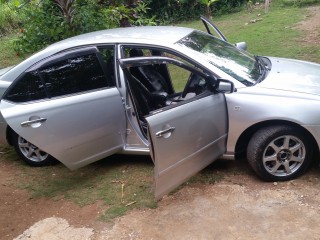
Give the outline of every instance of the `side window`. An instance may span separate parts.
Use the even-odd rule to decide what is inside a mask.
[[[169,94],[180,93],[184,90],[188,80],[192,77],[194,84],[196,76],[192,76],[191,72],[183,68],[173,64],[158,64],[150,63],[152,64],[133,68],[130,69],[131,74],[139,80],[146,86],[149,91],[164,91]],[[143,57],[166,57],[180,61],[191,67],[193,67],[200,70],[184,59],[165,50],[158,49],[154,48],[136,48],[129,46],[123,48],[123,54],[124,58]],[[158,84],[161,83],[162,87]],[[197,95],[200,93],[197,91]],[[202,81],[200,84],[204,83]]]
[[[175,93],[181,92],[184,90],[189,78],[191,75],[190,71],[187,70],[176,65],[172,64],[168,64],[167,67],[168,67],[168,71],[170,75]]]
[[[212,86],[207,74],[199,68],[195,66],[190,62],[170,52],[157,49],[137,48],[131,47],[124,47],[122,53],[123,58],[120,62],[126,78],[126,82],[130,93],[131,99],[135,109],[138,122],[143,133],[147,135],[145,116],[177,106],[199,98],[207,96],[212,93]],[[131,59],[139,57],[141,59]]]
[[[30,101],[39,100],[47,97],[46,93],[44,89],[44,86],[36,70],[31,72],[26,72],[21,79],[19,79],[17,83],[9,90],[4,99],[14,102],[26,102]]]
[[[184,68],[174,64],[164,64],[154,63],[150,62],[150,65],[143,65],[135,67],[132,67],[129,69],[131,74],[139,81],[152,93],[157,92],[165,92],[169,95],[181,93],[185,90],[187,83],[191,82],[190,86],[189,91],[195,91],[196,95],[208,89],[200,87],[196,89],[192,86],[204,86],[206,81],[199,76]],[[177,60],[191,67],[201,71],[201,70],[193,65],[189,62],[182,58],[168,51],[154,48],[137,48],[129,46],[123,48],[123,54],[124,58],[143,57],[166,57],[172,59]]]
[[[111,84],[115,85],[115,64],[114,47],[112,46],[107,46],[103,47],[99,47],[99,51],[102,57],[104,63],[106,67],[106,75],[108,82],[113,83]]]
[[[206,75],[198,70],[189,70],[183,67],[179,66],[179,62],[175,64],[167,62],[161,61],[168,70],[174,86],[174,93],[170,94],[167,90],[168,87],[163,79],[163,77],[154,70],[152,63],[149,65],[144,62],[139,66],[128,66],[126,73],[129,87],[140,116],[148,115],[151,112],[164,107],[170,106],[195,97],[201,94],[210,92],[210,88],[205,77]]]
[[[40,69],[39,72],[42,78],[45,83],[45,86],[50,97],[53,97],[70,94],[92,90],[107,87],[111,85],[107,80],[102,69],[98,59],[95,53],[86,55],[74,57],[64,60],[63,60]]]

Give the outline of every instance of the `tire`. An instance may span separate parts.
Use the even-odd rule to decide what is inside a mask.
[[[12,143],[16,152],[22,159],[25,163],[31,166],[39,167],[51,165],[55,164],[57,162],[55,158],[43,151],[26,140],[14,132],[12,135]]]
[[[309,166],[312,160],[312,147],[309,139],[300,129],[289,126],[282,125],[278,126],[274,126],[266,127],[257,131],[252,137],[249,142],[247,150],[247,158],[250,165],[260,178],[266,181],[284,181],[293,179],[302,174]]]

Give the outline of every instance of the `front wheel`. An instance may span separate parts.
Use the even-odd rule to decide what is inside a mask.
[[[312,159],[312,151],[311,144],[307,136],[297,128],[284,125],[282,126],[274,126],[266,127],[257,131],[252,137],[249,142],[247,150],[247,158],[249,163],[258,176],[267,181],[284,181],[293,179],[302,174],[310,164]]]
[[[13,132],[12,138],[12,142],[15,149],[17,153],[22,159],[25,162],[29,165],[38,167],[50,165],[56,163],[56,160],[51,156],[47,153],[43,151],[17,134]]]

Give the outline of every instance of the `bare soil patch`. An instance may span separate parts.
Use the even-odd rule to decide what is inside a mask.
[[[69,223],[76,227],[91,227],[94,223],[96,228],[98,226],[95,222],[97,217],[105,207],[101,202],[97,202],[94,204],[81,207],[71,202],[62,199],[57,201],[43,198],[37,199],[33,199],[27,191],[13,188],[8,183],[16,174],[16,167],[8,162],[4,162],[0,160],[0,235],[0,239],[12,239],[22,233],[26,229],[35,223],[45,218],[52,217],[52,216],[61,218],[68,219]]]
[[[291,182],[274,184],[270,183],[266,184],[260,182],[253,176],[231,176],[227,179],[215,185],[198,187],[186,187],[177,193],[162,200],[159,208],[155,210],[133,212],[128,215],[117,220],[113,228],[102,231],[96,239],[318,239],[320,234],[318,213],[320,213],[319,198],[319,179],[309,172],[308,177]]]
[[[309,7],[307,13],[306,11],[305,19],[297,25],[297,28],[304,31],[305,32],[305,36],[303,37],[303,41],[309,44],[320,44],[320,15],[319,10],[320,12],[320,7],[318,6],[311,6],[313,7]]]

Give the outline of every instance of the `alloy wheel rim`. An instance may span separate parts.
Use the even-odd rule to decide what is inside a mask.
[[[46,160],[46,159],[48,156],[48,154],[24,139],[20,135],[18,138],[18,145],[20,150],[25,157],[29,160],[35,162],[40,162]]]
[[[290,135],[285,135],[277,138],[271,141],[267,146],[263,154],[263,164],[265,169],[271,174],[278,177],[288,176],[293,174],[300,168],[303,163],[305,159],[306,153],[306,149],[304,143],[298,138],[294,136]]]

